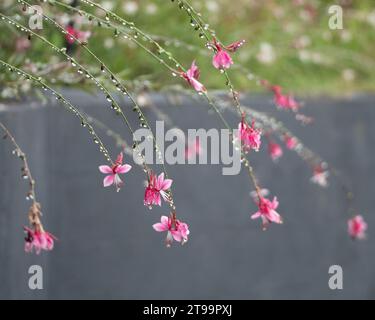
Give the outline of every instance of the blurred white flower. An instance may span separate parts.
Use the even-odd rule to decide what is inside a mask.
[[[5,99],[10,99],[15,97],[17,93],[17,91],[13,88],[8,87],[3,89],[0,96]]]
[[[276,54],[275,54],[273,46],[271,44],[264,42],[260,44],[260,50],[257,56],[258,61],[264,64],[272,64],[276,59]]]
[[[157,5],[153,3],[151,3],[147,5],[145,10],[147,14],[152,15],[153,15],[157,13],[158,9]]]
[[[29,82],[23,82],[21,86],[20,85],[20,90],[24,93],[25,93],[31,90],[31,83]]]
[[[101,5],[103,8],[109,11],[112,11],[114,7],[114,3],[111,1],[103,1]]]
[[[218,3],[216,2],[218,1],[207,1],[206,3],[206,7],[208,11],[213,12],[218,12],[220,8]]]
[[[295,47],[299,49],[303,49],[311,45],[311,38],[309,37],[310,36],[304,35],[300,37],[295,41]]]
[[[62,14],[58,16],[58,20],[60,24],[65,26],[66,25],[70,22],[71,18],[68,14]]]
[[[332,33],[329,31],[327,31],[322,34],[322,38],[326,41],[331,41],[332,39]]]
[[[106,49],[110,49],[114,47],[115,42],[114,42],[113,38],[106,38],[104,41],[104,46]]]
[[[375,27],[375,10],[371,12],[367,17],[367,19],[368,23],[374,27]]]
[[[356,77],[356,74],[354,70],[352,69],[346,69],[342,71],[342,77],[345,81],[350,82],[354,81]]]
[[[273,14],[275,17],[275,18],[279,19],[284,17],[285,15],[285,11],[283,7],[275,7],[274,11],[273,9]]]
[[[352,34],[351,32],[347,30],[343,30],[341,33],[341,39],[343,42],[347,42],[346,43],[351,41],[352,39]]]
[[[129,15],[134,15],[138,12],[139,8],[139,6],[137,2],[133,1],[127,1],[123,4],[122,8],[124,12],[125,13]]]
[[[301,61],[302,62],[307,62],[311,60],[311,55],[309,51],[305,50],[301,50],[298,52],[299,58]]]

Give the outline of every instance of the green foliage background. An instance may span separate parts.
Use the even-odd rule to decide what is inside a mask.
[[[231,75],[237,88],[246,91],[258,91],[263,89],[254,81],[248,81],[249,72],[286,88],[286,90],[305,95],[323,94],[338,95],[361,91],[370,92],[375,89],[375,61],[374,57],[375,41],[375,0],[346,0],[342,1],[316,0],[215,0],[191,0],[190,2],[217,33],[220,39],[228,44],[240,39],[245,39],[248,43],[233,56],[237,66],[231,70]],[[172,0],[113,0],[96,1],[134,22],[147,33],[171,39],[177,39],[191,46],[189,51],[183,43],[178,46],[168,44],[168,48],[187,68],[195,58],[202,71],[202,81],[211,89],[224,89],[223,77],[212,68],[210,52],[205,49],[205,43],[191,26],[189,18]],[[88,44],[99,57],[125,79],[148,79],[154,84],[155,90],[179,81],[172,77],[154,58],[120,38],[115,38],[112,32],[85,23],[81,25],[81,30],[91,30],[93,34]],[[33,40],[31,48],[24,52],[15,52],[15,44],[20,34],[2,21],[0,27],[0,56],[19,65],[30,63],[40,64],[41,69],[58,62],[60,58],[39,41]],[[329,17],[328,10],[330,5],[339,3],[344,9],[344,30],[330,30],[328,26]],[[27,23],[27,18],[14,0],[5,0],[0,6],[1,11],[18,18],[20,22]],[[64,45],[64,37],[51,26],[45,23],[41,34],[60,47]],[[47,14],[60,18],[65,15],[61,9],[43,4]],[[262,62],[262,48],[266,47],[273,58],[269,63]],[[78,50],[75,54],[89,66],[94,62]],[[0,87],[13,81],[6,74],[0,74]],[[72,18],[72,14],[66,11],[67,18]],[[39,0],[30,2],[38,5]]]

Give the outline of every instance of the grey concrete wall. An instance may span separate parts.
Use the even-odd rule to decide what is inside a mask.
[[[169,170],[175,181],[175,196],[179,213],[191,226],[191,239],[185,247],[164,248],[162,235],[154,232],[151,227],[165,211],[166,207],[151,212],[142,206],[143,188],[143,175],[136,167],[126,178],[126,185],[120,194],[101,188],[102,175],[96,170],[103,160],[86,132],[69,113],[56,106],[34,108],[28,103],[6,107],[0,114],[0,119],[8,125],[30,158],[30,164],[38,184],[38,194],[43,205],[45,225],[60,238],[53,252],[38,256],[24,254],[22,228],[26,221],[28,203],[24,200],[25,184],[19,177],[19,163],[10,155],[11,147],[5,141],[0,144],[0,298],[56,299],[71,298],[184,299],[323,298],[334,299],[375,297],[374,214],[375,201],[374,162],[375,129],[373,122],[375,118],[374,97],[359,96],[351,100],[316,99],[308,101],[305,112],[317,117],[315,126],[303,128],[292,120],[290,115],[274,112],[269,98],[249,98],[249,102],[258,109],[271,112],[280,117],[310,146],[338,168],[352,184],[357,196],[356,204],[368,220],[370,227],[367,241],[360,243],[351,242],[346,233],[346,203],[338,184],[331,180],[330,189],[323,190],[309,183],[310,172],[304,163],[293,153],[287,153],[278,165],[272,164],[265,151],[253,156],[252,161],[260,180],[281,199],[280,211],[286,220],[284,226],[272,226],[268,232],[262,232],[258,221],[250,222],[250,213],[255,210],[249,197],[250,184],[245,173],[240,176],[222,177],[220,166],[172,166]],[[161,100],[160,105],[181,128],[212,128],[220,125],[216,117],[208,114],[206,106],[189,101],[178,109]],[[105,107],[106,103],[96,97],[72,92],[69,96],[82,108],[111,124],[116,130],[129,137],[118,119]],[[45,290],[34,292],[27,288],[28,269],[33,264],[44,266]],[[328,267],[339,263],[344,269],[344,290],[339,292],[328,290]],[[114,145],[109,139],[104,138],[109,145]],[[153,113],[147,113],[154,120]]]

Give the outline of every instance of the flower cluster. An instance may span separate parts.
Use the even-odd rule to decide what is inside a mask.
[[[39,203],[34,202],[30,208],[29,213],[29,219],[31,227],[24,227],[25,235],[26,233],[25,240],[25,252],[30,253],[34,251],[38,254],[40,254],[42,250],[51,251],[54,247],[54,241],[58,239],[50,233],[45,231],[42,224],[40,220],[41,214],[41,207]]]
[[[166,243],[167,247],[170,247],[173,241],[179,242],[183,244],[188,241],[188,237],[190,233],[189,227],[187,224],[180,221],[175,218],[172,214],[171,217],[163,216],[161,218],[161,222],[153,225],[154,230],[158,232],[167,232]]]
[[[256,150],[254,151],[259,151],[261,144],[261,132],[260,130],[255,128],[255,124],[253,121],[252,126],[249,126],[245,121],[245,115],[242,116],[242,121],[239,123],[238,128],[239,139],[242,143],[245,150],[245,151]]]
[[[161,197],[165,201],[169,201],[168,191],[171,187],[173,180],[169,179],[165,179],[165,174],[161,173],[158,177],[155,173],[151,172],[149,175],[148,184],[145,191],[144,200],[144,205],[152,208],[152,206],[161,206]]]
[[[148,180],[144,195],[144,205],[152,209],[153,206],[162,206],[162,199],[168,203],[172,203],[170,191],[173,181],[172,179],[167,179],[164,172],[158,175],[150,170],[148,172]],[[183,244],[187,242],[190,231],[188,225],[178,220],[175,213],[172,213],[170,218],[163,216],[160,223],[153,226],[157,232],[168,231],[167,240],[166,242],[168,247],[171,245],[174,240]],[[127,164],[123,164],[123,153],[120,153],[112,167],[105,165],[99,167],[100,172],[107,174],[103,182],[104,187],[108,187],[115,184],[117,192],[124,184],[119,175],[124,174],[130,171],[132,167]]]

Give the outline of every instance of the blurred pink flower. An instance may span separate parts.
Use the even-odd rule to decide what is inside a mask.
[[[69,24],[66,28],[66,33],[67,31],[66,37],[66,41],[70,44],[74,44],[77,38],[79,41],[84,43],[87,42],[91,35],[91,33],[90,31],[86,31],[84,32],[77,29],[70,25]]]
[[[58,239],[53,235],[43,230],[39,231],[33,230],[27,227],[23,227],[26,234],[25,241],[25,252],[30,253],[34,250],[35,250],[36,254],[40,254],[42,250],[49,251],[53,250],[54,246],[54,241]]]
[[[350,236],[354,239],[362,240],[365,239],[368,226],[366,222],[364,220],[362,216],[358,215],[348,221],[348,232]]]
[[[296,101],[292,95],[283,95],[282,92],[282,88],[279,86],[271,86],[272,91],[273,91],[275,96],[274,97],[275,104],[280,108],[288,110],[297,111],[300,107],[299,103]]]
[[[197,92],[206,92],[206,89],[203,84],[198,81],[200,76],[200,72],[199,69],[196,64],[194,60],[193,62],[190,69],[186,72],[182,72],[181,75]]]
[[[169,201],[169,197],[167,193],[171,186],[174,180],[169,179],[165,179],[164,173],[162,173],[157,177],[152,171],[149,177],[148,185],[146,188],[144,198],[144,204],[150,207],[154,205],[161,206],[161,196],[165,201]]]
[[[101,172],[108,175],[104,178],[103,183],[104,187],[108,187],[112,185],[115,185],[117,192],[119,192],[121,187],[122,187],[123,183],[119,175],[124,174],[130,171],[132,167],[132,166],[127,164],[123,165],[123,153],[120,153],[115,163],[112,167],[105,165],[99,167],[100,172]]]
[[[298,144],[298,140],[294,137],[292,137],[286,134],[284,137],[284,141],[286,146],[289,150],[294,150]]]
[[[254,220],[260,218],[261,218],[263,223],[263,230],[266,230],[269,224],[271,223],[282,224],[283,222],[281,217],[276,211],[279,205],[279,203],[276,197],[275,196],[272,202],[268,199],[265,198],[261,196],[258,203],[259,211],[254,214],[250,218]]]
[[[313,175],[310,181],[321,186],[322,187],[327,187],[328,185],[328,180],[327,180],[329,176],[329,171],[323,169],[321,165],[314,167]]]
[[[190,233],[189,226],[185,223],[181,222],[177,219],[173,221],[174,220],[170,217],[164,216],[161,217],[161,222],[153,225],[154,230],[158,232],[167,232],[166,243],[167,247],[170,247],[173,241],[174,240],[183,244],[187,242],[188,241],[188,237]]]
[[[189,142],[186,148],[185,149],[185,159],[191,159],[202,153],[202,149],[201,147],[199,138],[197,138],[195,142]]]
[[[252,149],[258,152],[261,145],[261,131],[255,128],[255,124],[254,121],[251,127],[245,122],[245,115],[242,115],[242,120],[239,124],[238,128],[239,132],[239,138],[243,145],[245,150],[248,151]]]
[[[272,141],[269,141],[268,150],[269,154],[273,161],[276,161],[283,156],[283,151],[280,145]]]
[[[18,53],[22,53],[26,51],[30,48],[31,44],[31,43],[27,37],[20,37],[16,39],[16,43],[15,45],[17,54]]]

